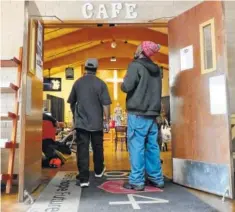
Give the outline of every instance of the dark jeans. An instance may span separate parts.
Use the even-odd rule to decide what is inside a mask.
[[[93,151],[93,156],[94,170],[96,174],[101,174],[102,170],[103,172],[104,165],[103,144],[103,131],[96,131],[92,132],[81,129],[77,129],[77,166],[78,166],[80,182],[88,182],[89,180],[89,144],[91,140]]]

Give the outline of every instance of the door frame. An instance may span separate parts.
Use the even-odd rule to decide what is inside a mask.
[[[25,1],[25,11],[24,26],[23,49],[23,63],[22,65],[23,69],[22,76],[21,99],[22,104],[21,105],[21,129],[20,154],[20,160],[19,171],[20,169],[19,178],[19,187],[18,198],[19,202],[23,202],[25,197],[24,190],[25,192],[25,168],[24,164],[25,160],[25,144],[26,146],[25,140],[26,136],[25,135],[26,127],[25,129],[26,117],[26,99],[27,91],[26,93],[27,83],[27,76],[33,76],[30,69],[31,64],[30,57],[30,38],[31,22],[32,20],[37,27],[36,21],[41,20],[44,29],[49,28],[76,28],[81,27],[85,28],[90,27],[97,27],[98,24],[102,24],[104,28],[105,27],[110,27],[110,24],[105,21],[96,20],[92,21],[63,21],[62,23],[59,21],[44,21],[40,18],[30,17],[29,10],[29,1]],[[118,27],[134,27],[138,26],[139,27],[168,27],[166,22],[161,23],[117,23]],[[40,183],[40,179],[35,183],[37,185],[27,192],[31,193]]]
[[[31,23],[32,21],[36,28],[36,34],[33,35],[35,40],[35,44],[34,49],[35,59],[34,63],[36,64],[36,60],[37,30],[37,23],[38,19],[33,20],[29,13],[30,9],[29,7],[30,1],[27,0],[23,3],[25,4],[24,9],[24,19],[23,42],[23,46],[22,69],[22,81],[20,91],[21,110],[20,119],[21,124],[20,135],[19,159],[19,178],[18,201],[23,202],[30,194],[32,192],[40,185],[41,181],[41,177],[35,180],[35,184],[34,182],[26,192],[25,187],[25,180],[26,172],[25,167],[26,149],[25,151],[26,145],[26,134],[27,128],[26,124],[27,118],[27,114],[26,110],[27,106],[27,78],[32,78],[32,85],[35,80],[34,74],[31,71],[31,64],[30,55],[31,51],[30,46],[31,36]],[[41,162],[41,157],[40,160]]]
[[[111,22],[100,20],[96,19],[98,20],[90,21],[79,20],[73,21],[63,21],[62,23],[59,21],[42,21],[43,25],[44,25],[44,29],[49,28],[61,28],[62,25],[64,29],[65,28],[69,28],[88,27],[97,27],[97,24],[101,24],[105,27],[110,27]],[[21,91],[22,89],[22,104],[21,108],[22,114],[22,123],[25,123],[25,116],[26,110],[25,112],[26,92],[26,80],[28,67],[28,63],[29,57],[28,52],[23,51],[23,67],[22,86]],[[131,27],[135,26],[144,27],[168,27],[168,22],[157,23],[151,22],[153,23],[137,22],[130,23],[116,23],[117,27]],[[28,51],[29,45],[29,25],[28,21],[29,19],[29,15],[28,10],[25,10],[24,32],[23,49]],[[21,138],[20,158],[24,160],[25,156],[24,143],[25,138],[25,134],[21,132]],[[24,168],[20,166],[20,172],[19,185],[24,185],[24,181],[22,176],[24,175]],[[235,179],[234,178],[233,167],[233,156],[231,151],[231,165],[230,169],[231,173],[231,179]],[[228,98],[229,97],[227,88],[228,117],[228,121],[230,124],[230,114]],[[23,202],[23,190],[19,188],[19,200]],[[234,184],[233,180],[231,180],[232,187],[233,191],[232,192],[234,197]],[[170,90],[169,92],[170,98],[170,103],[172,98]],[[25,131],[24,124],[21,129],[21,131]],[[29,3],[27,0],[25,3],[26,7]],[[226,86],[228,87],[227,79],[226,81]],[[232,142],[230,142],[230,151],[231,147]],[[21,166],[23,163],[21,160],[20,162]],[[231,136],[231,128],[230,130],[230,138]],[[167,56],[170,58],[170,55]],[[169,86],[170,89],[170,83]]]

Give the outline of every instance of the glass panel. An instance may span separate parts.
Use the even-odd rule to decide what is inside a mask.
[[[212,43],[211,31],[212,29],[211,24],[204,26],[203,29],[203,33],[204,49],[204,67],[205,69],[209,69],[213,68],[213,60]]]

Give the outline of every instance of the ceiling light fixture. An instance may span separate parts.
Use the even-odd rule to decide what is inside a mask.
[[[110,61],[112,62],[116,62],[117,61],[116,57],[111,57]]]
[[[114,40],[111,44],[112,49],[113,48],[116,48],[117,46],[117,44]]]

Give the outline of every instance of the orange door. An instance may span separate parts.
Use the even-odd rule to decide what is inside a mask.
[[[35,2],[29,1],[25,1],[25,25],[24,30],[23,53],[23,72],[22,76],[21,101],[21,133],[20,146],[19,191],[19,201],[23,201],[28,196],[24,194],[31,193],[40,184],[42,172],[41,164],[42,156],[42,127],[43,89],[43,48],[44,28],[42,23],[38,20],[32,18],[40,18],[40,14],[36,14],[38,10]]]
[[[230,132],[229,115],[227,101],[227,82],[226,69],[227,71],[225,48],[225,38],[223,6],[223,2],[217,1],[206,1],[176,17],[169,22],[169,53],[170,75],[171,97],[172,137],[173,177],[173,181],[179,184],[219,195],[226,195],[233,198],[233,162],[230,147],[231,143]]]

